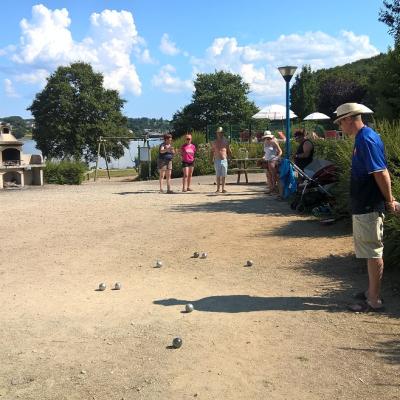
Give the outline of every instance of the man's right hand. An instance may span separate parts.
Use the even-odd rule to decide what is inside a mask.
[[[385,207],[388,212],[393,213],[400,212],[400,206],[398,202],[397,203],[394,199],[391,201],[385,202]]]

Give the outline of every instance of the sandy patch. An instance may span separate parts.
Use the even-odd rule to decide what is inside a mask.
[[[351,237],[343,225],[321,226],[311,218],[293,214],[287,204],[264,194],[262,185],[229,185],[227,195],[214,195],[213,177],[195,178],[194,193],[158,194],[156,182],[90,182],[78,187],[59,186],[0,192],[2,237],[0,252],[0,360],[0,398],[11,399],[261,399],[397,399],[400,385],[399,300],[387,282],[384,293],[388,311],[385,315],[357,315],[345,311],[352,294],[362,288],[366,281],[364,267],[353,258]],[[167,348],[175,336],[183,337],[183,346],[177,350]],[[191,258],[194,251],[209,253],[206,260]],[[189,314],[182,313],[189,301],[196,310]],[[109,290],[116,281],[122,282],[122,291]],[[104,292],[95,291],[100,281],[108,285]],[[157,258],[163,261],[163,268],[153,268]],[[251,268],[243,266],[249,258],[255,263]],[[261,175],[251,176],[251,182],[263,180]]]

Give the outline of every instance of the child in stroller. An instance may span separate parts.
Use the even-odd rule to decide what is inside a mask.
[[[294,169],[303,180],[298,186],[294,199],[290,205],[292,209],[301,212],[315,210],[315,215],[317,212],[326,213],[330,212],[330,204],[333,200],[333,196],[329,193],[329,189],[337,182],[337,167],[331,162],[326,160],[316,159],[303,170],[302,170],[293,163],[292,164]]]

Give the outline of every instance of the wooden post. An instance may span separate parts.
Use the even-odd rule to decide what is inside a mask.
[[[106,149],[105,140],[103,140],[103,145],[105,160],[107,172],[109,180],[111,179],[110,176],[109,168],[107,158],[107,153]]]
[[[149,162],[148,160],[149,172],[148,179],[151,180],[151,175],[152,171],[151,170],[151,153],[150,144],[151,143],[147,142],[148,152],[148,154],[149,158],[148,156]]]
[[[96,162],[96,166],[95,170],[94,181],[96,181],[97,177],[98,165],[100,154],[100,149],[102,137],[100,136],[98,143],[97,155]]]

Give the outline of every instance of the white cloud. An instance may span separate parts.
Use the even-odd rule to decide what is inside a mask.
[[[80,42],[75,42],[69,29],[71,22],[68,12],[65,8],[61,9],[51,10],[42,5],[34,5],[32,9],[32,17],[29,21],[24,18],[21,22],[21,36],[19,45],[12,55],[12,60],[25,66],[31,66],[33,73],[42,77],[40,71],[47,70],[52,71],[60,65],[66,65],[79,60],[91,63],[95,70],[104,73],[104,85],[108,88],[119,90],[121,93],[130,92],[136,95],[141,95],[141,83],[135,66],[131,61],[131,54],[142,62],[154,62],[144,41],[138,34],[132,14],[127,11],[104,10],[100,13],[93,13],[90,18],[90,34]],[[30,80],[27,73],[25,82],[33,83],[34,79]],[[40,66],[40,70],[36,70]]]
[[[282,96],[284,88],[284,81],[277,70],[278,66],[286,64],[298,65],[300,70],[302,65],[309,64],[313,70],[340,65],[379,54],[378,50],[370,43],[368,36],[363,35],[357,36],[353,32],[343,31],[336,37],[318,31],[301,34],[281,35],[277,40],[240,46],[237,39],[233,37],[215,38],[210,47],[206,49],[204,57],[200,58],[191,58],[194,73],[201,72],[211,72],[215,70],[224,70],[239,74],[243,77],[244,81],[249,83],[253,94],[261,98],[271,99]]]
[[[71,34],[68,28],[71,22],[68,16],[68,12],[65,8],[52,11],[40,4],[32,7],[32,17],[31,21],[23,19],[20,24],[21,29],[20,46],[20,51],[13,56],[13,60],[19,63],[27,64],[31,64],[35,62],[65,62],[65,54],[69,53],[73,45]]]
[[[172,65],[168,64],[163,66],[162,66],[158,74],[152,77],[152,82],[153,86],[157,87],[166,92],[173,93],[181,92],[186,91],[193,91],[193,82],[191,79],[187,80],[183,80],[176,76],[176,69]]]
[[[16,76],[15,79],[18,83],[19,82],[30,84],[39,84],[39,86],[44,87],[46,83],[46,79],[49,75],[49,71],[48,71],[44,69],[35,69],[35,70],[29,73],[22,73]]]
[[[4,78],[4,91],[7,97],[11,97],[15,98],[20,97],[18,93],[16,91],[14,87],[13,83],[10,79],[6,78],[5,80]]]
[[[4,87],[9,96],[16,95],[13,83],[37,85],[43,86],[48,75],[60,65],[66,65],[78,60],[91,63],[95,70],[103,73],[105,86],[125,93],[142,94],[142,85],[135,63],[156,64],[144,39],[139,34],[132,13],[128,11],[105,10],[91,15],[88,35],[81,41],[74,40],[71,31],[71,20],[67,9],[50,9],[41,4],[32,7],[32,14],[30,18],[22,20],[20,24],[21,33],[19,42],[0,49],[0,56],[7,57],[14,61],[13,70],[4,82]],[[205,73],[217,70],[224,70],[240,74],[250,86],[253,95],[264,101],[282,97],[284,90],[284,81],[277,70],[278,66],[285,64],[302,65],[309,64],[313,70],[332,67],[376,55],[378,51],[370,42],[368,36],[355,34],[349,31],[342,31],[334,36],[319,31],[282,35],[274,40],[248,44],[241,43],[234,37],[217,37],[200,57],[192,57],[186,52],[179,49],[166,32],[162,35],[160,49],[164,54],[173,55],[181,54],[190,63],[192,70],[189,79],[182,78],[172,65],[164,65],[152,79],[153,86],[167,92],[193,91],[193,78],[198,72]]]
[[[162,53],[173,56],[179,54],[180,52],[181,51],[177,48],[175,43],[170,39],[168,34],[164,33],[161,39],[161,42],[159,47]]]
[[[144,50],[138,53],[137,56],[140,61],[144,63],[150,64],[154,64],[157,62],[151,57],[150,52],[148,49],[144,49]]]

